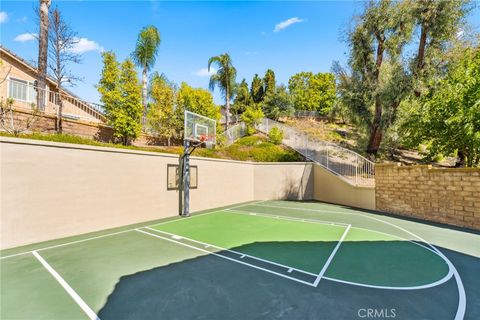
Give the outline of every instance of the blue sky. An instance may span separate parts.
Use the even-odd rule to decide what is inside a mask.
[[[154,70],[166,74],[169,79],[179,83],[184,81],[195,87],[208,88],[208,76],[205,71],[209,57],[226,52],[230,53],[238,72],[238,82],[245,77],[249,82],[255,73],[263,75],[268,68],[274,69],[279,82],[287,83],[290,76],[300,71],[329,72],[334,60],[345,61],[347,48],[342,39],[342,30],[348,28],[353,14],[360,12],[363,6],[362,2],[342,1],[277,2],[272,1],[256,2],[245,2],[231,1],[227,2],[141,1],[53,1],[52,8],[58,6],[64,17],[82,40],[77,49],[83,56],[82,65],[72,65],[70,69],[84,80],[70,89],[86,100],[98,103],[98,94],[94,86],[98,82],[102,66],[100,51],[113,50],[122,61],[133,51],[138,32],[144,26],[153,24],[160,30],[162,41]],[[37,1],[2,1],[0,5],[0,40],[2,44],[27,60],[36,60],[38,45],[27,33],[36,33],[36,19],[33,8]],[[477,9],[469,20],[480,21],[480,15]],[[221,100],[216,92],[215,101],[220,104]]]

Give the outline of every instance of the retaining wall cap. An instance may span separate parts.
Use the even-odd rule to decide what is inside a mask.
[[[19,138],[0,136],[0,142],[7,143],[53,147],[69,149],[97,151],[106,152],[128,154],[132,154],[163,157],[178,159],[180,155],[166,153],[128,149],[123,149],[111,147],[96,146],[48,141],[31,139]],[[209,158],[205,157],[191,156],[190,160],[204,161],[225,162],[242,164],[259,165],[311,165],[311,162],[264,162],[242,161],[225,159]]]

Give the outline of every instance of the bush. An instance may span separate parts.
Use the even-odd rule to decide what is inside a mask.
[[[276,145],[270,142],[263,136],[252,136],[244,137],[238,140],[233,144],[224,149],[224,153],[227,157],[235,160],[269,162],[288,162],[303,161],[303,158],[298,153],[291,149],[286,148],[282,146]]]
[[[275,127],[269,131],[268,136],[270,142],[276,145],[280,144],[282,142],[284,134],[283,131]]]
[[[242,115],[241,117],[243,122],[245,122],[247,131],[247,135],[251,135],[255,133],[256,131],[255,126],[259,124],[264,116],[263,112],[259,107],[255,106],[249,106]]]

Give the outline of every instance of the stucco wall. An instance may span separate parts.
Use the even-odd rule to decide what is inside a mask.
[[[314,175],[314,199],[320,201],[335,203],[356,207],[374,210],[375,208],[375,187],[360,187],[354,186],[344,181],[332,173],[320,166],[315,164],[313,167]]]
[[[306,163],[302,164],[294,163],[265,163],[254,165],[254,196],[255,200],[285,199],[292,200],[311,200],[313,196],[313,183],[314,177],[312,171],[312,163]]]
[[[167,164],[178,164],[178,156],[156,153],[46,142],[2,137],[0,141],[1,169],[1,205],[0,248],[6,248],[151,220],[172,216],[178,213],[178,191],[167,190]],[[289,163],[275,164],[232,161],[192,157],[192,165],[198,165],[198,189],[191,189],[191,210],[195,211],[258,199],[280,199],[293,194],[304,198],[313,192],[312,176],[308,174],[312,165],[304,163]]]

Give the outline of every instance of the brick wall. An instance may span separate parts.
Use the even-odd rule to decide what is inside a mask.
[[[68,134],[75,135],[103,142],[113,142],[114,138],[112,128],[106,125],[99,123],[80,120],[63,119],[62,129],[64,134]],[[48,134],[52,134],[56,132],[56,121],[54,115],[47,114],[43,114],[38,116],[34,123],[30,128],[29,132],[33,131]],[[167,145],[166,139],[161,139],[141,134],[133,143],[133,145],[138,146]],[[15,119],[20,122],[20,128],[24,128],[28,118],[31,118],[31,113],[29,110],[17,109],[15,111]],[[1,127],[0,130],[4,130]]]
[[[396,164],[377,164],[375,172],[376,195],[376,206],[377,210],[389,212],[406,216],[480,230],[480,168],[471,168],[433,169],[429,165],[403,166]]]

